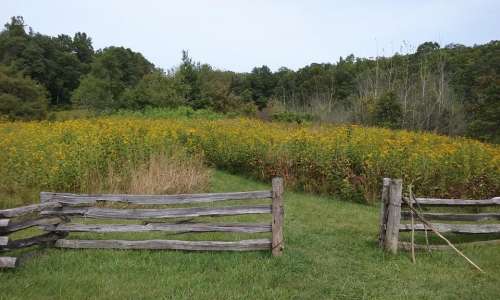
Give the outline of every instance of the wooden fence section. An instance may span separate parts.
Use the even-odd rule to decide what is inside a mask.
[[[407,210],[401,211],[409,204],[416,208],[449,207],[489,207],[500,206],[500,197],[495,197],[491,199],[477,200],[425,198],[421,198],[409,199],[402,196],[402,180],[396,179],[384,178],[383,182],[381,210],[380,215],[379,245],[386,250],[392,253],[396,253],[398,249],[408,250],[411,246],[409,242],[399,242],[399,232],[405,232],[412,231],[419,232],[423,231],[432,232],[429,227],[421,223],[414,214],[414,224],[405,223],[401,223],[401,220],[407,222],[412,219],[412,212]],[[430,212],[420,212],[420,214],[426,221],[444,221],[467,222],[496,221],[500,220],[500,213],[493,212],[489,213],[464,213]],[[431,225],[438,231],[442,233],[471,234],[495,234],[500,233],[500,224],[434,223]],[[415,249],[435,249],[440,250],[449,248],[448,246],[440,245],[414,245]],[[466,243],[463,244],[500,244],[500,240],[485,241]]]
[[[234,251],[269,250],[275,256],[281,255],[284,249],[283,234],[284,213],[283,196],[283,178],[272,178],[272,190],[260,191],[169,195],[82,194],[41,192],[40,197],[42,203],[9,209],[0,210],[0,252],[38,245],[49,245],[61,248],[143,249],[162,249],[208,251]],[[73,232],[113,233],[120,232],[156,232],[186,233],[219,232],[236,233],[272,233],[269,239],[254,239],[234,241],[193,241],[171,240],[94,240],[64,239],[67,235]],[[244,205],[217,207],[157,208],[111,208],[95,206],[102,202],[106,202],[146,206],[150,205],[154,206],[176,204],[207,203],[222,201],[242,201],[255,199],[271,199],[272,203],[265,205]],[[193,218],[245,215],[251,214],[271,214],[271,223],[201,223],[192,222]],[[96,219],[129,220],[143,220],[143,224],[87,224],[69,223],[72,217],[80,217]],[[47,233],[23,239],[11,240],[9,234],[33,227],[42,228]],[[0,268],[14,268],[18,263],[17,257],[0,257]],[[160,219],[190,218],[176,223],[166,223]]]
[[[57,203],[43,203],[8,209],[0,210],[0,252],[3,252],[28,247],[35,245],[50,245],[65,235],[65,232],[50,232],[22,239],[10,239],[8,235],[22,230],[36,226],[56,226],[64,221],[62,218],[54,216],[39,216],[44,209],[50,209],[61,206]],[[0,268],[14,268],[18,263],[17,257],[0,257]]]
[[[56,224],[43,224],[45,230],[56,233],[89,232],[109,233],[114,232],[145,232],[156,231],[180,233],[220,232],[239,233],[256,233],[271,232],[271,239],[262,239],[231,241],[191,241],[169,240],[101,240],[60,239],[55,242],[55,246],[61,248],[93,248],[116,249],[163,249],[209,251],[228,251],[271,250],[273,255],[281,255],[283,248],[283,178],[272,178],[272,190],[264,191],[170,195],[135,195],[115,194],[83,195],[64,193],[53,193],[41,192],[41,198],[42,204],[57,203],[48,207],[39,213],[46,218],[63,218],[80,217],[97,219],[130,220],[145,220],[143,224],[81,224],[61,222]],[[246,205],[215,207],[163,208],[113,208],[95,207],[99,202],[110,202],[145,206],[150,205],[157,205],[203,203],[232,200],[237,202],[256,199],[273,199],[269,205]],[[271,223],[201,223],[191,222],[193,218],[245,215],[250,214],[272,214]],[[189,222],[171,223],[150,220],[172,219],[172,218],[190,218]]]

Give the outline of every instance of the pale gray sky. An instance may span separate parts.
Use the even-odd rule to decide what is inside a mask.
[[[128,47],[141,52],[158,67],[169,68],[179,63],[182,49],[188,49],[195,60],[210,64],[218,68],[239,71],[250,71],[252,67],[266,64],[274,70],[281,66],[297,69],[313,62],[336,62],[340,56],[354,55],[364,57],[387,55],[400,50],[404,41],[415,47],[425,41],[434,40],[443,45],[453,42],[469,45],[483,43],[500,38],[500,0],[454,0],[334,1],[310,0],[306,1],[264,0],[247,1],[239,0],[206,0],[161,1],[95,0],[80,1],[60,0],[0,0],[0,22],[5,23],[14,15],[22,15],[27,23],[36,31],[51,35],[63,33],[72,35],[78,31],[83,31],[91,36],[96,49],[112,45]]]

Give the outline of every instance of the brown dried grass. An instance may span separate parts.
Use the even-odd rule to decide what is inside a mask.
[[[109,166],[107,174],[101,176],[96,172],[88,176],[89,183],[86,184],[88,193],[101,193],[105,192],[110,193],[145,194],[170,194],[195,193],[207,191],[209,186],[210,171],[204,164],[204,160],[201,155],[193,156],[189,156],[179,150],[179,153],[173,152],[170,154],[163,153],[153,154],[148,161],[137,166],[130,165],[126,165],[118,171]]]

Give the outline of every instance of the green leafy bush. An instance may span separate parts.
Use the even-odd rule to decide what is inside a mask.
[[[47,94],[46,90],[28,77],[24,77],[18,73],[14,73],[4,68],[0,68],[0,116],[12,120],[38,120],[46,118],[48,102],[46,95]]]
[[[305,113],[298,113],[285,111],[285,112],[274,113],[272,116],[272,121],[276,121],[301,124],[313,121],[313,116],[309,114]]]

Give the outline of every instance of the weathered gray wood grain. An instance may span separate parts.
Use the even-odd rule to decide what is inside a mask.
[[[389,192],[390,178],[383,178],[383,183],[381,197],[381,206],[379,224],[379,247],[383,248],[384,240],[385,242],[386,226],[388,213],[389,197]]]
[[[98,201],[104,201],[124,203],[146,205],[150,204],[154,205],[163,204],[179,204],[192,203],[209,202],[231,200],[241,200],[260,199],[271,198],[271,191],[252,191],[248,192],[213,193],[195,194],[161,195],[140,195],[118,194],[102,194],[98,195],[86,194],[55,193],[45,192],[40,193],[40,198],[42,203],[54,201],[70,205],[94,204]]]
[[[284,215],[283,192],[284,192],[283,179],[279,177],[272,178],[272,252],[273,256],[281,256],[284,250],[283,231]]]
[[[426,220],[431,220],[454,221],[477,221],[496,220],[500,220],[500,213],[483,213],[471,214],[449,213],[420,213]],[[410,220],[411,216],[409,211],[403,211],[401,214],[401,218],[404,220]]]
[[[421,206],[463,206],[467,207],[482,206],[491,206],[500,205],[500,197],[494,197],[496,198],[481,200],[475,200],[453,199],[427,198],[416,198],[416,202]],[[412,202],[415,203],[415,201]]]
[[[211,208],[189,208],[167,209],[123,209],[101,208],[96,208],[92,207],[88,208],[82,208],[64,207],[57,209],[49,210],[45,210],[40,213],[43,215],[79,215],[90,218],[133,219],[145,219],[168,218],[193,217],[210,216],[225,216],[251,214],[262,214],[271,213],[271,205],[255,205],[253,206],[238,206]]]
[[[0,219],[0,228],[3,227],[5,227],[9,225],[10,221],[10,219]]]
[[[5,251],[28,247],[35,245],[44,244],[49,244],[54,242],[62,237],[63,237],[67,234],[62,234],[51,232],[39,235],[28,238],[15,240],[9,240],[7,245],[1,247],[1,249]]]
[[[97,232],[101,233],[112,232],[141,232],[156,231],[179,232],[229,232],[250,233],[271,232],[271,224],[241,223],[226,224],[204,223],[182,223],[178,224],[164,223],[150,223],[145,225],[127,224],[59,224],[54,230],[62,232]]]
[[[470,242],[456,244],[454,245],[458,247],[473,246],[496,245],[500,245],[500,240],[488,240],[484,241],[480,241]],[[432,245],[414,244],[415,251],[416,250],[454,250],[448,245]],[[407,251],[411,251],[411,243],[407,242],[399,242],[399,249]]]
[[[39,212],[45,209],[59,207],[62,205],[56,202],[48,202],[46,203],[36,204],[25,206],[15,208],[0,210],[0,217],[5,218],[9,218],[16,217],[27,214],[37,212]]]
[[[399,236],[399,230],[401,214],[402,187],[402,179],[391,179],[389,186],[389,202],[388,209],[384,247],[385,250],[395,254],[397,253]]]
[[[41,226],[58,224],[62,222],[62,219],[58,217],[52,217],[48,216],[50,217],[39,217],[32,219],[19,221],[15,222],[11,222],[8,226],[4,227],[0,227],[0,234],[10,234],[10,233],[25,229],[36,226]]]
[[[17,265],[17,258],[15,257],[0,257],[0,268],[15,268]]]
[[[89,249],[132,249],[181,250],[206,251],[238,251],[261,250],[271,250],[271,239],[261,239],[234,241],[192,241],[170,240],[150,240],[138,241],[116,240],[75,240],[61,239],[55,242],[55,246],[61,248],[71,248],[78,249],[82,248]]]
[[[500,233],[500,224],[452,224],[436,223],[432,223],[432,226],[438,231],[442,233],[449,233],[472,234],[483,234]],[[404,232],[407,231],[411,231],[411,224],[400,224],[400,231]],[[424,231],[425,229],[423,224],[419,223],[414,225],[415,231]],[[428,226],[426,230],[429,230]]]

